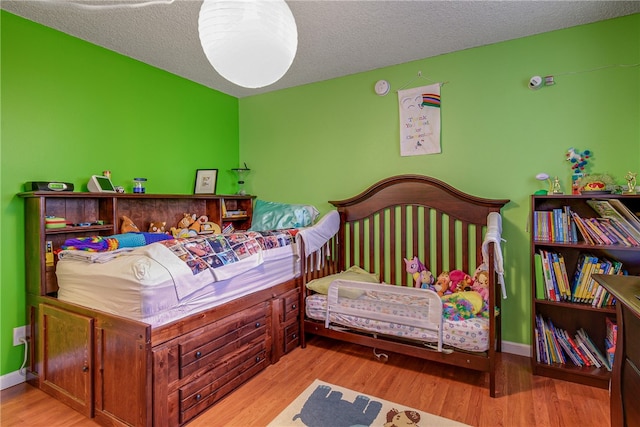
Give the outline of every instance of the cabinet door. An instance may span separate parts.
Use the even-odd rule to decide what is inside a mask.
[[[57,307],[40,304],[40,334],[42,341],[41,350],[42,370],[40,378],[42,390],[52,395],[88,417],[93,417],[93,383],[92,379],[93,365],[92,343],[93,339],[93,318],[71,312]]]

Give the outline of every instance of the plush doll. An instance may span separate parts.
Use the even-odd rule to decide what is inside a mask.
[[[151,233],[165,233],[165,230],[166,222],[159,222],[155,221],[157,222],[151,222],[148,231]]]
[[[452,293],[470,290],[473,280],[469,275],[464,272],[460,270],[453,270],[449,272],[449,277],[450,281],[449,285],[449,289]]]
[[[122,219],[122,223],[120,229],[120,233],[123,234],[131,232],[140,232],[140,231],[133,221],[128,217],[123,215],[121,218]]]
[[[426,266],[420,261],[415,257],[411,260],[406,259],[408,258],[403,258],[406,266],[406,272],[412,275],[415,283],[414,287],[421,287],[420,276],[420,272],[427,270]]]
[[[482,297],[484,301],[488,301],[489,297],[489,275],[488,271],[484,270],[476,270],[474,281],[472,286],[472,290],[478,292]]]
[[[418,287],[425,289],[429,289],[434,290],[433,285],[435,281],[435,279],[433,275],[429,270],[425,269],[419,273],[419,277],[417,281]]]
[[[208,217],[204,215],[203,215],[194,220],[192,224],[188,227],[189,229],[194,231],[199,234],[202,230],[202,226],[208,222]]]
[[[178,227],[172,227],[170,230],[173,237],[178,238],[189,237],[197,235],[197,231],[190,229],[190,226],[195,222],[197,218],[196,214],[192,214],[184,213],[182,219],[178,223]]]
[[[434,285],[437,293],[441,296],[451,293],[449,289],[451,280],[450,281],[449,272],[445,270],[439,274]]]

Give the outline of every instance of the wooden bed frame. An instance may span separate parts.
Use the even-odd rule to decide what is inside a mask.
[[[343,271],[353,265],[375,273],[386,283],[413,286],[412,277],[406,273],[403,258],[419,257],[435,275],[444,270],[460,269],[472,273],[482,262],[481,246],[489,212],[498,212],[510,200],[495,200],[476,197],[464,193],[436,179],[418,175],[399,175],[380,181],[354,197],[344,200],[331,202],[340,214],[341,223],[339,233],[319,251],[306,258],[300,296],[300,306],[304,309],[304,298],[312,293],[304,286],[311,280]],[[489,394],[495,398],[495,356],[501,349],[501,331],[500,318],[493,309],[489,311],[489,351],[478,353],[456,350],[449,354],[432,350],[415,343],[367,335],[361,333],[325,328],[324,323],[300,315],[301,346],[306,346],[305,334],[313,334],[355,343],[386,351],[410,355],[424,359],[489,373]],[[490,243],[488,254],[490,283],[489,307],[500,307],[500,288],[495,270],[494,244]]]
[[[56,248],[67,238],[87,233],[110,235],[118,233],[118,219],[124,215],[147,227],[149,219],[162,218],[177,222],[185,212],[204,213],[219,223],[223,220],[219,204],[237,200],[250,214],[234,224],[250,225],[253,196],[175,195],[149,195],[60,192],[21,193],[25,201],[26,295],[27,321],[30,332],[28,351],[27,381],[102,425],[117,426],[176,426],[185,424],[256,374],[299,345],[299,277],[274,286],[156,327],[137,321],[56,299],[55,265],[45,265],[45,241],[53,240]],[[83,218],[106,218],[106,224],[79,229],[75,227],[50,231],[45,229],[45,213],[78,222]]]

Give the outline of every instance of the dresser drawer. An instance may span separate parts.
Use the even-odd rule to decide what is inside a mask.
[[[284,338],[285,353],[289,352],[298,346],[300,341],[299,338],[299,325],[297,322],[285,327]]]
[[[179,389],[180,424],[185,423],[209,407],[269,365],[266,355],[265,342],[261,341],[239,354],[230,357],[217,367]]]
[[[284,294],[283,298],[284,302],[284,317],[283,322],[286,323],[293,320],[298,319],[299,311],[299,293],[298,289],[294,289]]]
[[[267,328],[268,304],[264,303],[252,307],[227,317],[207,327],[189,334],[178,346],[179,356],[178,361],[180,379],[195,372],[204,367],[209,370],[219,364],[229,355],[242,350],[256,340],[266,341]]]

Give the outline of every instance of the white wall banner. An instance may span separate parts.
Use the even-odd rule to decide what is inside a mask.
[[[440,128],[440,82],[432,85],[398,91],[399,112],[400,120],[400,148],[401,156],[410,156],[441,153]]]

